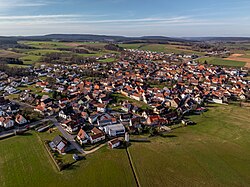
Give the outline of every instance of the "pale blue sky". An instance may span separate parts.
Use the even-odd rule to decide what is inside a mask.
[[[0,0],[0,35],[32,35],[56,33],[83,33],[133,36],[152,35],[159,35],[176,37],[189,36],[250,36],[250,0],[209,0],[205,1],[199,0],[108,0],[56,0],[52,1],[46,0]]]

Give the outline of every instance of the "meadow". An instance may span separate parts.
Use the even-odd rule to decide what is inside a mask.
[[[19,136],[4,140],[0,142],[0,187],[37,186],[63,186],[61,187],[70,186],[115,186],[136,186],[136,184],[124,149],[111,150],[106,147],[99,149],[97,153],[87,156],[86,159],[76,163],[70,168],[61,172],[58,172],[53,164],[51,159],[45,149],[39,135],[33,132],[23,136]]]
[[[179,45],[173,44],[143,44],[138,43],[136,44],[122,44],[118,45],[120,46],[127,49],[136,49],[152,51],[157,52],[173,53],[182,54],[194,54],[194,53],[199,55],[203,55],[205,53],[194,51],[192,50],[190,46]]]
[[[129,148],[137,175],[142,186],[219,186],[249,186],[250,182],[250,178],[249,174],[250,168],[250,141],[249,137],[250,129],[250,120],[249,116],[250,112],[250,108],[241,108],[237,106],[212,105],[207,113],[200,116],[190,116],[193,121],[197,122],[197,126],[192,126],[176,129],[169,136],[152,138],[150,143],[135,143]]]
[[[150,143],[133,143],[128,149],[130,153],[135,170],[141,186],[249,186],[250,182],[250,178],[249,174],[250,168],[250,141],[249,137],[250,129],[249,108],[243,108],[233,105],[210,105],[208,112],[201,115],[190,116],[190,119],[198,123],[196,126],[190,126],[176,129],[171,133],[161,137],[152,137]],[[124,149],[118,149],[110,150],[106,146],[94,153],[87,156],[86,159],[76,163],[70,168],[61,172],[57,171],[43,145],[42,140],[51,139],[59,132],[50,133],[38,133],[31,131],[23,136],[18,136],[0,141],[0,187],[23,186],[101,186],[137,186],[131,169],[129,163],[127,155]],[[68,161],[72,158],[67,157]]]
[[[209,64],[215,65],[226,66],[242,67],[245,66],[246,63],[244,62],[237,61],[233,60],[229,60],[224,58],[210,57],[204,57],[206,58],[201,58],[196,61],[198,61],[202,63],[205,63],[205,61]]]

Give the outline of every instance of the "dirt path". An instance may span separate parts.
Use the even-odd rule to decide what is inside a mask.
[[[225,59],[227,60],[231,60],[236,61],[243,62],[247,63],[245,65],[245,67],[250,68],[250,58],[249,58],[240,57],[244,55],[245,54],[232,54],[232,55]]]
[[[89,151],[85,151],[84,150],[85,154],[89,154],[93,153],[101,148],[107,144],[105,143],[103,144],[102,144],[95,148]]]

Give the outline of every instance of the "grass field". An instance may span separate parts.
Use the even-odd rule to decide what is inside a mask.
[[[97,153],[87,156],[86,160],[77,163],[71,168],[62,172],[57,172],[54,166],[42,144],[36,132],[25,136],[14,137],[0,142],[0,187],[36,186],[78,186],[115,186],[135,186],[135,183],[124,149],[114,150],[110,150],[106,147],[100,149]]]
[[[136,43],[138,44],[120,44],[121,47],[129,49],[134,49],[147,50],[157,52],[173,53],[184,54],[193,54],[193,53],[201,55],[205,53],[193,51],[190,46],[175,45],[171,44],[140,44]]]
[[[153,138],[151,143],[135,143],[129,148],[140,182],[142,186],[249,186],[250,182],[250,141],[249,137],[250,129],[250,109],[233,106],[218,106],[214,105],[214,107],[210,107],[208,112],[200,116],[193,116],[190,118],[198,123],[198,125],[190,127],[176,129],[170,136],[165,138],[161,137],[157,137]]]
[[[144,102],[135,100],[130,98],[118,93],[114,94],[112,94],[113,102],[114,103],[119,104],[119,103],[124,101],[128,101],[132,104],[133,104],[138,107],[145,110],[147,109],[151,109],[151,107],[145,103]]]
[[[250,182],[250,177],[249,173],[250,169],[250,141],[249,137],[250,129],[250,120],[249,118],[250,108],[243,108],[233,105],[228,106],[224,105],[210,105],[208,113],[189,117],[198,124],[197,125],[176,129],[168,136],[164,137],[152,137],[150,143],[137,143],[133,142],[129,149],[135,169],[137,175],[141,186],[238,186],[249,186]],[[45,133],[39,134],[32,132],[24,136],[19,136],[0,141],[0,181],[1,187],[18,186],[60,186],[136,186],[128,160],[124,149],[110,150],[105,147],[92,154],[87,156],[86,160],[77,163],[71,168],[60,173],[56,171],[53,164],[44,148],[42,144],[42,140],[47,139],[52,139],[58,132],[51,134]]]
[[[6,50],[0,49],[0,57],[9,58],[18,58],[22,56],[22,54],[10,51]]]
[[[40,61],[41,57],[42,56],[32,55],[27,55],[22,57],[19,59],[23,61],[25,65],[31,65],[35,63]]]
[[[204,63],[206,60],[208,64],[217,65],[226,66],[230,66],[241,67],[245,66],[246,63],[245,62],[241,62],[232,60],[227,60],[222,58],[210,57],[204,57],[206,58],[201,58],[198,60],[199,62]]]
[[[115,58],[106,58],[108,59],[100,60],[100,62],[114,62],[115,60]]]

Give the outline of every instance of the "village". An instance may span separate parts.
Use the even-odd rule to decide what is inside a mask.
[[[108,143],[110,148],[116,148],[129,142],[129,135],[151,134],[151,136],[171,132],[171,126],[176,124],[187,125],[195,124],[184,117],[188,115],[199,115],[207,111],[206,104],[211,103],[226,104],[230,101],[245,101],[250,99],[250,93],[249,82],[243,78],[248,75],[248,69],[230,68],[196,63],[197,55],[178,55],[136,50],[127,50],[120,56],[120,60],[114,63],[107,63],[95,62],[82,65],[52,64],[54,65],[43,64],[38,67],[29,68],[29,75],[21,77],[10,77],[5,72],[0,73],[1,82],[0,87],[2,94],[0,98],[0,136],[5,136],[34,128],[39,132],[47,131],[54,126],[63,134],[56,136],[48,142],[50,149],[66,155],[67,151],[73,148],[84,154],[86,145],[104,144]],[[87,71],[94,72],[96,77],[86,76]],[[50,121],[51,123],[44,123]]]

